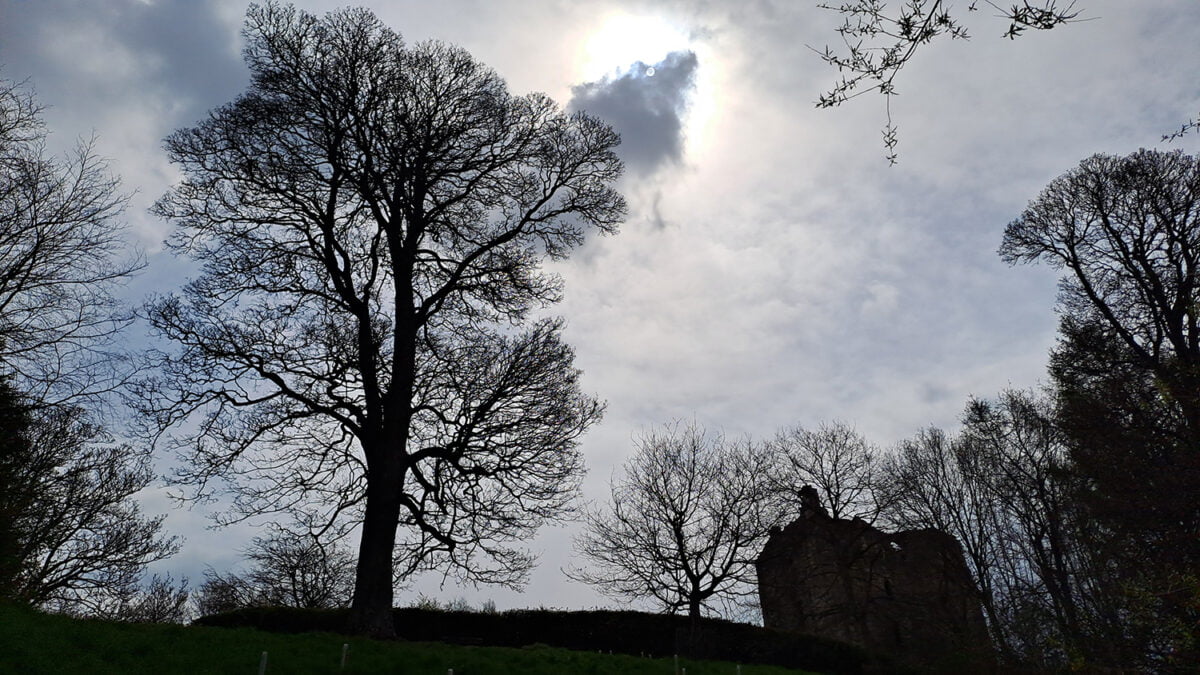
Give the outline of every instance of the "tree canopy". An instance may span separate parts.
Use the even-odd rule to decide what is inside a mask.
[[[608,595],[632,599],[651,598],[662,608],[672,612],[686,609],[693,620],[716,602],[740,603],[755,593],[754,562],[770,530],[779,521],[778,501],[771,497],[772,455],[765,446],[708,433],[698,425],[677,423],[639,437],[636,452],[625,465],[623,475],[611,483],[611,505],[585,514],[584,529],[575,542],[577,550],[594,568],[569,572],[570,577],[593,585]]]
[[[177,224],[170,248],[203,264],[203,273],[179,293],[156,298],[146,307],[150,323],[178,349],[157,354],[139,393],[155,433],[174,428],[167,442],[189,455],[181,478],[203,496],[221,479],[237,494],[235,517],[275,511],[303,512],[315,531],[336,534],[361,528],[353,616],[360,631],[389,635],[393,578],[435,568],[475,581],[520,585],[533,559],[518,547],[543,521],[569,513],[581,470],[576,440],[601,414],[603,405],[580,392],[571,349],[560,340],[562,321],[532,315],[560,298],[560,281],[538,267],[543,259],[565,257],[590,231],[613,232],[625,214],[624,202],[611,186],[622,170],[613,150],[620,139],[608,126],[584,114],[565,115],[545,95],[510,95],[502,79],[461,49],[433,41],[410,46],[366,9],[343,9],[321,17],[270,2],[247,11],[245,59],[253,77],[249,90],[193,128],[179,130],[167,140],[168,153],[185,177],[154,209]]]

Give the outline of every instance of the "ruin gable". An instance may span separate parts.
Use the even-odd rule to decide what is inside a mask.
[[[846,520],[832,518],[822,509],[814,489],[807,488],[799,519],[772,533],[757,563],[760,598],[764,624],[767,628],[815,635],[844,641],[894,656],[905,662],[916,664],[960,662],[965,658],[977,663],[991,662],[991,648],[978,597],[958,542],[949,534],[932,529],[884,533],[860,519]]]

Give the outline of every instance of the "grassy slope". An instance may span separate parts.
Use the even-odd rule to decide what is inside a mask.
[[[37,613],[23,608],[0,605],[0,673],[83,673],[160,674],[257,673],[261,652],[269,652],[267,673],[383,673],[441,675],[452,667],[455,675],[497,675],[517,672],[526,675],[672,675],[672,660],[594,654],[542,647],[519,649],[455,646],[430,643],[394,643],[324,634],[284,635],[251,630],[159,625],[136,625],[74,619]],[[689,675],[735,675],[737,666],[729,663],[680,660]],[[767,666],[741,666],[743,675],[796,675],[799,671]],[[338,667],[343,643],[350,643],[348,665],[343,672]]]

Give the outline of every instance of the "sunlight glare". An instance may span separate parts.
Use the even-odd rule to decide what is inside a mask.
[[[690,39],[686,32],[660,17],[616,14],[609,17],[588,39],[584,47],[582,70],[585,82],[595,80],[627,70],[633,63],[640,61],[648,65],[656,64],[672,52],[690,49]]]

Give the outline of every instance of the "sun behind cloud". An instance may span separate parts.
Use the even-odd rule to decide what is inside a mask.
[[[702,65],[691,73],[684,101],[676,112],[681,115],[683,141],[690,159],[698,160],[711,142],[710,133],[718,107],[720,88],[718,84],[723,73],[720,60],[705,37],[711,32],[706,28],[666,14],[618,12],[603,15],[590,33],[580,44],[575,68],[578,81],[586,83],[610,82],[623,78],[657,78],[664,75],[661,68],[683,55],[693,55]],[[632,141],[635,135],[626,131],[626,141]]]
[[[582,46],[579,69],[582,81],[591,81],[625,70],[635,63],[655,64],[672,52],[688,51],[692,49],[692,42],[686,29],[672,23],[664,17],[623,13],[614,13],[605,18]]]

